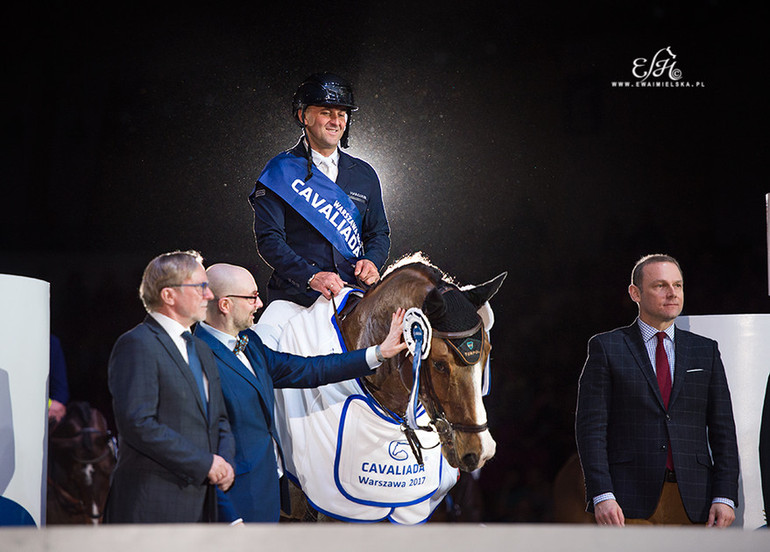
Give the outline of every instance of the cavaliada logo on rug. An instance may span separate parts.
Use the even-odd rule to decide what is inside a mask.
[[[633,60],[631,69],[631,73],[635,80],[623,81],[612,81],[612,88],[659,88],[663,87],[674,88],[704,88],[705,84],[701,81],[692,82],[684,80],[682,71],[677,65],[677,55],[672,51],[671,46],[659,49],[651,58],[640,57]]]

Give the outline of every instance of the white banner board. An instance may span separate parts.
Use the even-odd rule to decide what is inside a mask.
[[[738,443],[741,470],[739,492],[739,505],[736,511],[735,525],[742,525],[746,529],[755,529],[765,524],[759,460],[759,433],[768,376],[770,372],[770,314],[744,314],[740,315],[720,315],[680,316],[676,321],[677,327],[717,340],[725,368],[732,399]]]
[[[0,525],[43,525],[45,521],[45,488],[47,437],[47,406],[49,363],[49,316],[50,286],[48,282],[17,276],[0,274],[0,378]]]

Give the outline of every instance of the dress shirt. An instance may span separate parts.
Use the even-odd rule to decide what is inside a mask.
[[[311,148],[313,163],[331,180],[335,182],[338,174],[338,169],[339,153],[337,149],[328,157],[322,155]]]
[[[190,332],[190,328],[186,328],[176,321],[169,317],[160,313],[150,311],[149,315],[158,322],[174,343],[185,361],[189,366],[189,360],[187,350],[187,343],[182,334],[186,331]],[[205,371],[203,371],[203,382],[206,397],[208,401],[209,395],[208,382]]]
[[[238,338],[215,328],[205,322],[200,322],[201,325],[231,351],[234,351],[235,346],[238,341]],[[236,356],[256,377],[256,373],[245,355],[243,351],[236,354]]]
[[[656,360],[657,336],[658,330],[639,319],[638,323],[641,333],[653,370],[653,374],[656,374]],[[675,327],[673,323],[665,330],[663,330],[666,335],[663,342],[666,355],[668,359],[671,381],[673,387],[675,360],[675,346],[674,341]]]

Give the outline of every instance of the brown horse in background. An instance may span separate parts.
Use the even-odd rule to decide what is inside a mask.
[[[110,482],[110,476],[116,464],[116,445],[103,414],[85,402],[73,402],[68,405],[65,417],[49,429],[49,440],[46,517],[48,525],[63,524],[97,524],[101,522]]]

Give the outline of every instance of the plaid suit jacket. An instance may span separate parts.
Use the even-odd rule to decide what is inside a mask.
[[[693,522],[705,523],[713,497],[730,497],[737,505],[739,462],[731,398],[717,343],[710,339],[675,328],[675,367],[673,385],[668,410],[664,407],[654,371],[644,346],[638,323],[595,336],[589,340],[587,358],[579,382],[576,418],[576,438],[585,479],[588,510],[593,511],[592,497],[612,491],[627,518],[647,518],[654,512],[664,481],[668,444],[672,447],[675,473],[687,514]]]

